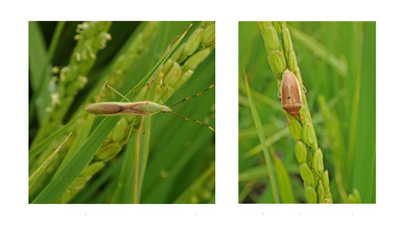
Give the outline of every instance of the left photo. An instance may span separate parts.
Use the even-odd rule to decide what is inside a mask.
[[[29,21],[29,178],[29,204],[137,204],[141,203],[150,204],[215,204],[215,21],[177,22],[77,21],[65,22]]]

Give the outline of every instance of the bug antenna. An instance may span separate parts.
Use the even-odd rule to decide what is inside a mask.
[[[215,83],[213,83],[213,84],[209,86],[209,87],[202,91],[198,93],[197,94],[190,97],[185,98],[182,100],[168,107],[173,107],[178,105],[188,100],[192,99],[201,95],[215,86]]]
[[[170,113],[175,115],[185,120],[194,122],[199,124],[205,126],[212,131],[215,132],[215,129],[209,125],[201,121],[192,119],[184,116],[180,114],[176,113],[172,111],[169,111],[165,113]]]

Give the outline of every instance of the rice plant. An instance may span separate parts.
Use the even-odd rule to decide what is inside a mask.
[[[30,170],[29,203],[214,203],[214,132],[200,125],[170,114],[162,113],[150,116],[122,116],[104,117],[86,113],[85,108],[92,103],[126,101],[106,87],[111,87],[133,102],[149,101],[168,106],[202,91],[214,83],[214,35],[215,24],[211,22],[99,22],[29,22],[30,84],[29,125],[30,137],[29,166]],[[212,88],[200,96],[174,107],[173,111],[191,119],[202,121],[214,128],[214,92]]]
[[[375,41],[375,22],[239,22],[239,29],[239,203],[375,203]],[[281,103],[282,93],[286,91],[282,85],[282,78],[288,79],[288,74],[294,74],[298,81],[302,106],[298,114],[295,108],[282,107]],[[290,86],[292,94],[296,86]]]

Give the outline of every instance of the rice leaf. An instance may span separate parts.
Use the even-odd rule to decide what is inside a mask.
[[[280,202],[277,182],[275,176],[275,172],[274,172],[271,158],[270,154],[264,142],[264,133],[262,129],[262,125],[258,115],[257,110],[253,104],[249,88],[247,77],[245,76],[246,87],[247,89],[247,93],[254,122],[255,125],[258,131],[259,137],[259,141],[260,141],[262,145],[264,158],[266,166],[268,170],[270,183],[272,188],[273,195],[275,203],[279,203]]]
[[[108,117],[104,118],[97,128],[92,133],[87,140],[71,158],[65,165],[65,167],[63,168],[34,200],[32,203],[56,203],[69,186],[91,160],[101,146],[103,141],[111,131],[109,128],[114,126],[118,121],[119,117]]]

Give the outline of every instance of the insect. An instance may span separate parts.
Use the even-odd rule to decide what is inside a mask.
[[[294,73],[288,70],[286,70],[283,75],[280,88],[281,98],[282,108],[290,115],[296,117],[299,112],[302,106],[301,93],[301,91],[299,83]]]
[[[85,110],[90,113],[102,116],[130,115],[137,115],[148,116],[156,114],[161,112],[165,113],[169,113],[180,117],[185,120],[192,121],[205,126],[212,131],[215,132],[215,129],[201,121],[192,119],[179,114],[172,111],[172,109],[168,106],[149,101],[141,101],[139,102],[105,102],[90,104]],[[206,89],[200,92],[193,96],[185,98],[179,102],[175,104],[171,105],[171,107],[178,105],[186,101],[201,95],[202,94],[215,86],[215,84],[212,84]],[[130,101],[127,98],[114,89],[107,85],[105,86],[114,91],[124,99]]]

